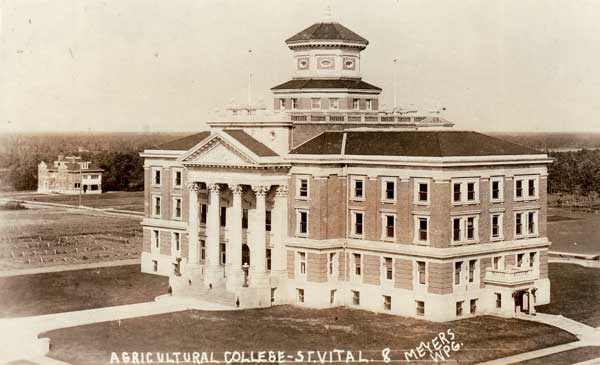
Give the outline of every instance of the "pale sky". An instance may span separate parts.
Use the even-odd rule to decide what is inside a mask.
[[[600,1],[566,0],[527,1],[349,0],[264,0],[258,1],[228,0],[0,0],[2,19],[0,51],[0,133],[20,131],[192,131],[202,130],[215,113],[234,102],[246,101],[248,72],[254,73],[253,98],[272,106],[270,88],[291,78],[291,52],[283,43],[286,38],[325,18],[327,3],[333,8],[333,19],[371,41],[361,58],[362,79],[384,89],[381,101],[390,109],[393,105],[393,59],[397,57],[398,99],[401,106],[414,105],[425,111],[445,106],[444,117],[455,122],[457,128],[485,131],[549,131],[600,132]]]

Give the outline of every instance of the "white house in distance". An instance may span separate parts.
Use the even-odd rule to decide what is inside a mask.
[[[50,166],[43,161],[38,164],[38,192],[43,193],[76,194],[102,194],[102,173],[105,171],[89,161],[81,161],[81,157],[77,156],[67,156],[59,155],[57,160]]]
[[[368,41],[337,22],[316,23],[285,41],[294,54],[292,79],[272,88],[275,110],[269,111],[246,106],[229,109],[229,115],[209,123],[210,129],[144,151],[145,187],[145,217],[143,221],[142,271],[169,277],[174,296],[191,296],[245,308],[287,304],[316,308],[343,306],[440,321],[487,314],[510,316],[534,311],[534,306],[550,302],[550,282],[548,278],[548,240],[546,236],[546,195],[548,155],[535,150],[471,131],[453,130],[453,124],[437,114],[423,115],[399,110],[385,111],[378,108],[381,89],[362,80],[360,52],[368,46]]]

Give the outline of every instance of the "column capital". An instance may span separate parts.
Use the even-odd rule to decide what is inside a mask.
[[[238,184],[239,185],[229,185],[229,189],[231,190],[234,195],[241,195],[243,191],[243,186]]]
[[[288,195],[288,185],[279,185],[276,190],[276,196],[279,197],[287,197]]]
[[[221,188],[219,184],[215,183],[209,183],[211,184],[207,184],[207,188],[209,192],[213,193],[217,193],[219,192]]]
[[[196,192],[200,191],[200,184],[197,182],[191,182],[186,185],[189,190],[192,191]]]
[[[266,196],[266,195],[270,188],[270,185],[254,185],[253,184],[252,189],[257,197],[260,196]]]

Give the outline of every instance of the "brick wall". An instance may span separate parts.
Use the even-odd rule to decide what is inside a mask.
[[[307,257],[307,281],[314,282],[327,282],[327,255],[308,252]]]
[[[514,254],[507,254],[506,256],[505,254],[504,261],[505,267],[514,266],[516,262],[516,255]]]
[[[160,231],[160,253],[163,255],[171,255],[171,232],[165,231]]]
[[[479,194],[481,213],[479,217],[479,237],[480,243],[486,243],[490,241],[491,229],[491,221],[489,209],[490,207],[490,178],[479,179]]]
[[[347,258],[347,254],[341,252],[337,255],[339,256],[338,265],[339,263],[338,270],[338,278],[343,281],[347,280],[346,263]]]
[[[373,241],[380,240],[380,236],[378,231],[379,215],[378,209],[380,198],[379,200],[378,190],[379,184],[377,179],[365,178],[365,206],[366,210],[365,223],[365,239]]]
[[[542,250],[544,251],[540,251],[539,258],[539,266],[540,278],[543,279],[548,278],[548,251],[546,250]]]
[[[413,235],[413,221],[411,213],[412,207],[412,199],[410,185],[410,181],[404,180],[406,181],[397,181],[397,215],[396,221],[398,226],[396,230],[397,236],[397,242],[406,243],[412,243]]]
[[[180,236],[181,244],[181,256],[184,257],[189,257],[189,241],[188,236],[185,232],[181,232]]]
[[[345,237],[345,233],[346,227],[344,223],[345,221],[345,204],[343,198],[346,194],[346,187],[347,179],[344,177],[339,177],[336,175],[329,176],[327,187],[327,204],[330,213],[327,218],[326,237],[329,239]]]
[[[452,267],[452,263],[444,263],[428,262],[428,292],[434,294],[447,294],[452,293],[453,289],[452,284],[452,278],[453,272]]]
[[[151,178],[151,168],[144,167],[144,209],[145,217],[150,217],[151,213],[151,208],[152,204],[151,200],[151,196],[150,192],[151,192],[150,186]]]
[[[450,211],[451,207],[450,194],[450,183],[447,181],[430,181],[430,188],[431,215],[430,224],[430,246],[435,247],[450,247]],[[417,209],[422,210],[419,206]]]
[[[514,240],[514,217],[513,210],[514,206],[513,187],[514,181],[512,177],[505,177],[504,182],[504,205],[505,209],[503,223],[503,228],[504,240]]]
[[[408,289],[413,290],[413,264],[411,260],[400,259],[396,258],[394,263],[395,275],[395,287],[397,288]]]
[[[287,264],[288,278],[293,279],[295,278],[295,251],[289,250],[287,252]]]
[[[547,219],[547,177],[543,176],[539,180],[539,201],[540,207],[538,219],[539,225],[538,229],[540,237],[545,237],[547,234],[547,227],[546,223]]]
[[[381,264],[379,256],[369,255],[363,255],[363,284],[380,285],[380,270]]]
[[[488,268],[492,266],[492,261],[491,257],[485,257],[480,259],[480,287],[483,288],[485,287],[484,282],[485,273],[487,269]]]
[[[143,230],[142,249],[143,252],[151,252],[151,229],[145,228]]]

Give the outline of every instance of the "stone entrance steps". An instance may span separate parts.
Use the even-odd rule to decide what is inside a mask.
[[[224,288],[219,287],[210,289],[203,286],[194,285],[190,285],[186,282],[182,280],[177,280],[176,282],[172,280],[171,284],[173,291],[173,296],[177,296],[198,298],[211,303],[214,303],[232,307],[236,307],[236,294],[228,291]]]

